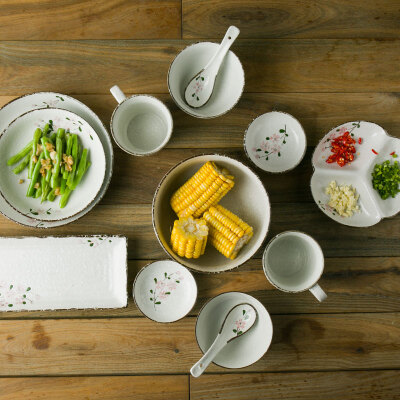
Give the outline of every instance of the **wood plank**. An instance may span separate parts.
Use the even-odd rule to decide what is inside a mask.
[[[103,400],[112,400],[116,399],[133,400],[169,400],[172,398],[178,400],[186,400],[189,398],[188,389],[188,378],[184,376],[106,376],[102,377],[55,377],[49,378],[45,377],[25,378],[0,378],[0,400],[18,400],[25,398],[32,400],[40,399],[63,400],[86,400],[90,399]]]
[[[362,371],[287,373],[244,374],[226,375],[206,375],[197,380],[191,377],[190,388],[190,400],[259,400],[263,399],[274,400],[306,400],[323,398],[327,400],[356,400],[375,399],[396,400],[400,392],[399,371],[395,370],[388,371]]]
[[[167,148],[184,148],[188,149],[201,148],[207,149],[227,148],[243,148],[243,135],[250,122],[259,115],[269,111],[276,110],[288,112],[300,120],[307,134],[308,146],[315,146],[327,131],[336,126],[349,121],[362,120],[372,121],[384,127],[391,135],[400,137],[400,116],[398,112],[400,105],[400,98],[399,93],[244,93],[242,98],[234,109],[226,115],[213,119],[194,119],[178,109],[169,94],[154,94],[160,99],[165,102],[172,112],[174,123],[174,132]],[[94,110],[109,129],[111,115],[116,105],[115,99],[110,94],[100,95],[79,95],[74,96]],[[0,96],[0,107],[12,100],[16,96]]]
[[[152,39],[181,38],[181,2],[177,0],[99,0],[95,2],[88,0],[61,0],[56,1],[40,0],[0,0],[0,36],[2,40],[62,40],[85,39]]]
[[[118,83],[124,91],[135,93],[167,93],[166,79],[169,65],[177,53],[192,42],[175,40],[165,41],[83,41],[5,41],[0,43],[0,90],[4,96],[37,91],[55,91],[79,94],[107,93],[111,86]],[[306,39],[240,40],[232,48],[242,61],[246,75],[246,91],[258,93],[263,92],[393,92],[400,91],[400,72],[393,60],[393,54],[400,52],[400,40],[340,39],[323,39],[319,40]],[[46,54],[46,63],[43,62],[43,54]]]
[[[385,219],[375,226],[361,229],[340,225],[323,214],[314,203],[273,203],[272,208],[272,217],[267,239],[268,240],[280,232],[287,230],[298,230],[306,232],[316,238],[321,245],[326,257],[381,256],[400,256],[399,236],[400,232],[400,214],[390,219]],[[21,226],[1,216],[0,221],[3,236],[28,236],[61,235],[106,234],[127,236],[129,240],[128,253],[130,259],[154,259],[166,257],[154,234],[151,219],[151,206],[144,204],[137,205],[98,205],[95,209],[79,220],[71,224],[49,230],[39,230]],[[261,258],[262,248],[256,253],[256,257]]]
[[[319,304],[309,292],[290,295],[277,290],[266,280],[262,268],[261,260],[253,259],[240,268],[220,274],[206,274],[194,273],[198,288],[198,298],[195,306],[190,313],[191,316],[196,316],[205,302],[211,298],[224,292],[235,291],[245,292],[255,297],[262,302],[271,314],[328,313],[371,312],[400,312],[400,258],[396,257],[388,258],[378,257],[354,257],[350,258],[327,258],[325,264],[325,271],[320,281],[321,286],[328,292],[328,300]],[[0,313],[0,319],[74,318],[125,317],[136,317],[142,315],[135,305],[131,295],[132,285],[137,272],[150,260],[130,260],[128,266],[128,292],[129,298],[127,307],[119,309],[37,311],[33,312],[6,312]]]
[[[24,320],[0,321],[0,376],[26,375],[137,374],[188,373],[190,367],[202,355],[194,339],[195,318],[190,317],[172,324],[158,324],[143,318],[39,320]],[[260,361],[246,369],[259,372],[276,371],[375,369],[400,369],[400,314],[396,313],[381,314],[327,314],[279,315],[273,316],[274,336],[270,350]],[[208,372],[235,372],[212,365]]]
[[[195,0],[183,0],[183,38],[208,38],[223,37],[226,29],[229,25],[234,25],[240,28],[242,38],[280,38],[284,37],[309,38],[398,38],[400,31],[400,12],[397,0],[384,0],[377,2],[363,2],[362,8],[357,1],[335,0],[318,0],[311,2],[304,0],[300,1],[286,0],[251,0],[244,2],[240,0],[230,0],[226,1],[212,0],[200,4]]]

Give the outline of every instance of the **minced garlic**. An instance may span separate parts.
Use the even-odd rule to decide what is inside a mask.
[[[325,188],[325,193],[331,196],[328,205],[337,211],[340,216],[347,217],[351,217],[355,211],[359,213],[360,209],[357,203],[358,203],[359,196],[356,191],[351,185],[347,185],[337,186],[336,181],[331,181],[329,185]]]

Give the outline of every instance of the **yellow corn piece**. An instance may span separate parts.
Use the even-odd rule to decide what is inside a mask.
[[[214,162],[207,162],[182,186],[172,195],[170,202],[171,206],[179,217],[187,217],[191,215],[197,218],[201,216],[209,207],[218,203],[228,192],[234,185],[234,177],[225,169],[217,167]]]
[[[221,253],[226,257],[231,259],[235,259],[242,247],[247,244],[253,235],[253,228],[234,214],[220,205],[209,207],[209,210],[204,213],[203,218],[206,220],[209,227],[209,235],[210,243]]]
[[[187,218],[180,218],[179,220],[175,220],[171,235],[171,243],[173,251],[181,257],[190,258],[197,258],[204,254],[208,235],[208,227],[206,221],[203,219],[194,219],[190,216]]]

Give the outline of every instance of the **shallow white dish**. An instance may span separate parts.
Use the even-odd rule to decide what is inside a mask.
[[[244,138],[244,147],[246,154],[255,165],[264,171],[276,173],[281,173],[293,169],[300,163],[304,156],[307,146],[306,135],[299,121],[289,114],[283,112],[273,111],[259,116],[250,124],[245,133]]]
[[[251,258],[261,246],[267,234],[270,220],[270,204],[268,195],[261,181],[253,171],[241,162],[226,156],[214,154],[210,155],[194,156],[179,163],[168,172],[161,181],[154,195],[152,210],[153,226],[157,237],[161,245],[170,256],[180,263],[193,270],[204,272],[220,272],[232,269],[241,265]],[[170,245],[170,236],[174,220],[178,218],[170,206],[170,199],[173,193],[193,175],[206,161],[213,161],[218,165],[228,169],[235,178],[235,187],[221,200],[220,204],[239,216],[253,228],[253,237],[241,250],[236,259],[232,260],[225,257],[209,244],[208,244],[204,255],[197,259],[188,259],[180,257],[173,252]]]
[[[373,188],[371,174],[376,164],[392,158],[390,153],[394,152],[400,155],[400,139],[389,136],[383,128],[376,124],[364,121],[355,121],[343,124],[333,129],[320,141],[313,154],[312,161],[314,171],[311,181],[311,189],[314,200],[322,211],[333,220],[345,225],[357,227],[367,227],[376,224],[383,218],[394,216],[400,211],[400,195],[383,201],[377,191]],[[342,217],[328,205],[329,195],[325,194],[325,189],[333,179],[338,185],[352,185],[359,195],[359,202],[360,212],[356,212],[352,217]],[[335,163],[327,164],[326,160],[331,154],[330,141],[346,132],[350,132],[356,140],[356,152],[354,161],[342,167]],[[357,142],[361,137],[361,143]]]
[[[64,225],[74,221],[89,212],[101,199],[107,190],[112,177],[114,157],[112,143],[109,135],[104,125],[99,118],[89,107],[72,97],[63,94],[51,92],[40,92],[22,96],[13,100],[5,105],[0,109],[0,131],[2,131],[16,118],[20,115],[28,111],[45,107],[56,107],[71,111],[83,118],[94,128],[103,146],[106,159],[106,171],[102,187],[94,200],[88,207],[72,217],[63,220],[49,221],[39,221],[33,218],[22,215],[13,208],[0,196],[0,212],[6,217],[22,225],[39,228],[49,228]]]
[[[177,262],[170,260],[162,260],[148,264],[140,270],[135,279],[133,286],[133,297],[137,306],[142,313],[149,318],[157,322],[161,322],[165,323],[177,321],[187,315],[193,307],[197,298],[197,286],[194,277],[187,269]]]
[[[214,364],[227,368],[241,368],[249,366],[259,360],[267,351],[271,343],[273,332],[272,322],[268,312],[262,304],[255,298],[247,294],[239,292],[227,292],[213,298],[204,305],[198,316],[195,330],[197,342],[202,352],[205,353],[211,345],[216,337],[226,315],[235,305],[242,303],[250,303],[257,311],[258,316],[254,326],[244,335],[235,339],[226,345],[214,359]]]
[[[81,237],[48,237],[0,238],[0,311],[41,310],[47,310],[81,308],[114,308],[125,307],[127,303],[127,242],[125,237],[105,236],[83,236]]]
[[[93,202],[103,183],[106,166],[105,156],[102,144],[93,128],[82,118],[72,112],[56,108],[46,108],[30,111],[16,118],[0,135],[0,160],[4,160],[0,170],[0,195],[14,208],[23,215],[31,217],[40,221],[51,221],[69,218],[84,210],[89,204]],[[83,147],[89,149],[89,159],[92,164],[82,180],[78,188],[71,195],[67,205],[64,209],[59,209],[59,197],[53,202],[45,202],[41,204],[40,199],[26,197],[26,193],[29,183],[27,176],[27,169],[17,176],[11,171],[17,164],[11,167],[5,165],[7,159],[18,152],[32,139],[33,131],[38,127],[42,128],[49,120],[53,121],[53,128],[55,132],[59,128],[63,128],[67,131],[78,134],[79,140]],[[20,178],[25,180],[23,184],[19,184]]]
[[[193,78],[208,62],[219,48],[219,43],[201,42],[187,47],[176,56],[170,66],[168,74],[168,86],[171,96],[177,105],[185,112],[195,117],[202,118],[213,118],[224,114],[233,108],[239,100],[243,92],[244,86],[244,72],[240,61],[236,55],[231,51],[228,52],[222,64],[215,82],[214,90],[210,98],[205,105],[199,108],[193,108],[187,105],[184,96],[185,90],[188,84]]]

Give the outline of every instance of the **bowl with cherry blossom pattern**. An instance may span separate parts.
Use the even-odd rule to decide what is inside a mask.
[[[273,111],[261,115],[252,121],[245,132],[244,139],[244,146],[245,152],[248,157],[256,166],[265,171],[273,173],[282,173],[290,170],[294,168],[300,163],[304,156],[307,145],[306,136],[303,128],[298,120],[289,114],[283,112]]]
[[[159,260],[151,263],[145,266],[138,272],[133,285],[133,297],[136,304],[139,309],[145,316],[154,321],[158,322],[167,323],[176,321],[186,316],[192,310],[197,298],[197,287],[195,279],[188,269],[176,262],[171,260]]]
[[[400,139],[391,136],[379,125],[365,121],[352,121],[338,126],[329,131],[322,139],[317,146],[312,157],[312,163],[314,170],[311,180],[311,192],[316,203],[322,212],[335,221],[342,224],[355,227],[366,227],[374,225],[384,218],[393,216],[400,211],[400,193],[394,198],[382,199],[377,191],[373,188],[371,175],[376,164],[380,164],[387,160],[392,161],[400,152]],[[351,185],[359,196],[358,201],[359,211],[348,217],[340,216],[338,212],[329,205],[330,197],[325,191],[327,187],[334,180],[338,186]],[[337,137],[341,136],[347,132],[354,140],[355,152],[353,161],[346,164],[342,167],[337,162],[327,163],[328,158],[332,155],[332,143]]]
[[[247,303],[251,305],[256,309],[258,317],[253,327],[245,334],[229,342],[218,354],[214,359],[213,363],[219,366],[227,368],[244,368],[258,361],[267,351],[271,343],[273,334],[273,326],[269,313],[260,301],[253,297],[247,294],[239,292],[227,292],[216,296],[207,302],[202,308],[197,318],[195,330],[197,342],[202,353],[205,353],[210,347],[217,336],[227,314],[232,308],[242,303]],[[245,323],[245,311],[243,317],[235,321],[235,323],[231,328],[233,333],[239,335]]]
[[[185,90],[188,84],[213,56],[218,49],[220,45],[216,43],[206,42],[201,42],[188,46],[177,55],[170,66],[167,79],[168,87],[171,96],[179,108],[188,114],[194,117],[207,119],[217,117],[226,113],[232,109],[238,102],[243,92],[245,82],[244,71],[241,63],[239,59],[232,51],[228,51],[220,68],[211,97],[202,107],[197,108],[193,108],[188,105],[185,100],[184,95]],[[196,90],[201,91],[203,86],[200,83]]]

